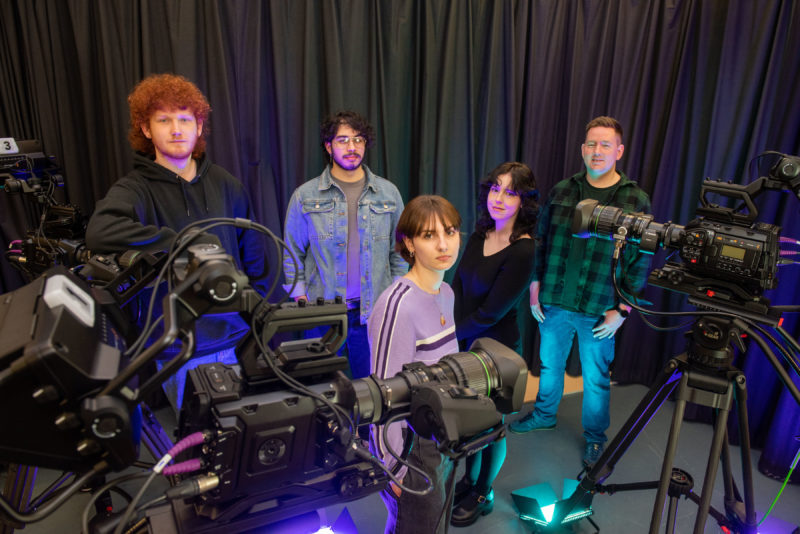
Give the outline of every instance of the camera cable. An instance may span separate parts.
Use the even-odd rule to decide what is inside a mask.
[[[381,433],[382,439],[387,451],[397,462],[420,475],[424,478],[427,484],[426,488],[422,490],[415,490],[403,485],[402,481],[398,479],[392,470],[387,468],[379,459],[370,454],[368,459],[381,468],[398,487],[401,490],[413,495],[422,496],[430,494],[434,489],[433,484],[427,474],[420,468],[411,464],[404,458],[399,455],[392,447],[388,439],[388,429],[390,425],[409,416],[411,413],[399,413],[388,419],[385,424],[381,425]],[[413,432],[412,428],[408,427],[408,432]]]
[[[155,465],[144,483],[126,509],[113,534],[122,534],[134,513],[137,509],[138,504],[147,489],[172,459],[175,456],[187,448],[200,444],[210,438],[210,433],[196,432],[184,438],[172,447]]]
[[[769,508],[762,518],[758,523],[759,527],[763,523],[770,514],[773,508],[777,502],[785,488],[793,473],[800,459],[800,447],[796,454],[788,472],[775,498],[771,504]],[[795,439],[800,439],[800,437],[796,437]]]
[[[125,482],[146,476],[148,472],[139,472],[122,476],[110,481],[101,487],[94,491],[89,501],[85,506],[81,518],[81,534],[89,534],[89,511],[97,500],[106,492],[111,490],[120,484]],[[132,501],[131,497],[128,502]]]
[[[32,513],[21,513],[8,503],[5,498],[0,498],[0,511],[10,518],[21,523],[30,523],[42,520],[51,514],[89,482],[94,477],[109,470],[109,465],[105,462],[100,462],[94,466],[56,496],[47,502],[48,503]]]

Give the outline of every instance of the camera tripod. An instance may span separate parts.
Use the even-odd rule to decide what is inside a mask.
[[[670,499],[666,526],[669,533],[674,531],[678,500],[682,494],[699,506],[693,533],[702,534],[709,514],[721,525],[737,533],[756,534],[756,524],[749,429],[746,405],[747,391],[744,373],[732,366],[733,354],[731,343],[737,342],[741,349],[741,321],[709,315],[698,318],[693,325],[687,351],[668,362],[654,384],[597,461],[588,471],[571,497],[556,504],[552,524],[558,525],[574,509],[589,506],[596,491],[618,491],[657,488],[649,533],[657,533],[661,522],[666,498]],[[659,481],[605,486],[600,485],[611,473],[615,465],[673,391],[675,395],[675,407]],[[711,407],[716,413],[713,435],[701,493],[696,496],[692,491],[691,476],[673,466],[679,435],[687,403]],[[728,416],[735,401],[737,410],[742,463],[743,501],[733,478],[727,431]],[[718,467],[721,462],[724,487],[724,514],[710,506]]]

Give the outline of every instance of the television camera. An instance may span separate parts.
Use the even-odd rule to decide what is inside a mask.
[[[186,479],[148,509],[147,521],[159,525],[158,532],[238,532],[381,490],[392,476],[355,436],[358,425],[383,425],[404,419],[419,436],[435,439],[442,453],[458,458],[490,443],[503,433],[502,414],[517,411],[522,406],[528,367],[515,352],[490,339],[477,340],[468,352],[448,355],[434,365],[411,364],[394,377],[350,380],[342,372],[347,362],[334,354],[346,336],[346,307],[340,300],[309,303],[270,303],[248,285],[248,279],[220,247],[212,243],[197,244],[179,234],[180,246],[168,255],[154,283],[168,276],[171,289],[163,300],[163,334],[147,347],[122,335],[117,310],[116,280],[104,290],[60,266],[0,299],[0,400],[15,409],[0,411],[0,426],[16,430],[0,435],[0,460],[75,471],[76,481],[35,512],[18,511],[3,498],[0,507],[8,520],[21,524],[42,519],[94,476],[124,470],[139,457],[140,402],[193,355],[195,319],[210,313],[239,313],[252,328],[236,348],[239,368],[217,364],[203,365],[191,371],[178,431],[179,445],[193,457],[175,466],[165,466],[177,452],[173,448],[154,468],[153,473],[200,472],[201,476]],[[329,327],[323,337],[271,343],[278,332],[298,332],[321,326]],[[181,349],[153,376],[144,374],[145,367],[178,339]],[[120,532],[137,506],[136,497],[124,516],[110,518]],[[226,219],[228,223],[269,233],[267,229],[250,221]],[[191,491],[179,489],[191,482]]]
[[[87,262],[91,255],[84,245],[86,218],[79,208],[67,202],[62,171],[51,156],[46,156],[38,140],[17,141],[0,155],[0,182],[4,191],[10,196],[20,196],[22,200],[21,210],[24,214],[25,237],[11,242],[5,254],[10,263],[23,273],[28,282],[54,265],[76,266]]]
[[[721,306],[753,318],[777,321],[775,314],[770,315],[769,304],[762,296],[764,291],[778,286],[777,271],[780,260],[780,227],[757,221],[758,211],[754,199],[764,190],[791,190],[800,199],[800,157],[781,155],[780,159],[772,168],[768,176],[759,178],[746,186],[709,180],[703,182],[700,194],[701,206],[697,208],[697,218],[684,226],[670,222],[658,224],[650,214],[626,213],[620,208],[600,205],[596,200],[586,199],[577,205],[573,215],[573,234],[580,237],[597,237],[637,244],[640,251],[653,254],[660,247],[676,250],[682,262],[667,262],[663,267],[653,270],[648,279],[649,284],[690,295],[690,302],[713,307]],[[718,194],[740,203],[734,207],[723,207],[710,202],[709,194]]]
[[[682,496],[699,505],[694,527],[695,534],[703,533],[709,514],[728,532],[756,534],[758,525],[755,510],[747,406],[746,378],[733,364],[733,345],[746,352],[743,334],[759,346],[796,402],[800,405],[800,392],[766,340],[779,350],[796,374],[800,375],[800,366],[794,357],[800,353],[800,345],[779,324],[781,312],[798,307],[772,307],[762,293],[777,286],[777,269],[780,262],[780,227],[757,221],[758,210],[753,199],[764,190],[790,190],[800,200],[800,158],[781,154],[767,175],[745,186],[708,180],[703,182],[698,217],[686,225],[654,222],[652,215],[625,212],[617,207],[600,205],[596,200],[584,200],[574,208],[572,231],[575,237],[609,239],[615,242],[610,275],[621,301],[646,315],[698,316],[689,334],[686,352],[670,359],[650,389],[593,466],[587,468],[570,496],[552,504],[551,516],[545,519],[539,503],[529,495],[540,495],[536,486],[512,493],[519,505],[521,516],[538,530],[547,530],[589,515],[594,494],[657,488],[649,532],[655,534],[660,527],[666,498],[670,498],[665,531],[674,532],[678,499]],[[660,247],[675,250],[682,262],[670,261],[650,273],[648,283],[688,295],[688,301],[700,309],[695,312],[658,312],[643,308],[620,290],[617,281],[617,266],[623,246],[634,244],[639,251],[652,254]],[[603,485],[620,459],[670,395],[674,395],[675,408],[659,481]],[[691,475],[672,466],[686,403],[708,406],[714,410],[715,424],[703,486],[700,492],[693,490]],[[738,420],[743,490],[741,494],[731,473],[727,428],[728,416],[735,405]],[[716,474],[721,462],[725,484],[724,512],[710,506]],[[719,194],[738,203],[732,208],[710,203],[709,194]],[[759,323],[774,327],[787,348]]]

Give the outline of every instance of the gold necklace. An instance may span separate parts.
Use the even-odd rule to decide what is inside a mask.
[[[441,288],[439,292],[439,293],[432,295],[434,296],[434,300],[440,312],[440,320],[441,326],[445,326],[446,322],[446,320],[442,310],[442,307],[440,302],[441,294]]]
[[[445,326],[446,322],[445,314],[443,314],[442,307],[440,301],[441,289],[436,293],[429,293],[423,289],[421,284],[413,272],[410,272],[405,276],[414,283],[419,289],[428,294],[432,295],[434,301],[437,307],[440,312],[440,320],[441,326]]]

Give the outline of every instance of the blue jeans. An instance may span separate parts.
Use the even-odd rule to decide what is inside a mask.
[[[367,333],[367,325],[360,324],[359,308],[347,311],[348,327],[348,335],[344,346],[340,353],[345,352],[348,358],[351,372],[351,378],[356,379],[366,377],[370,375],[371,361],[370,350]]]
[[[592,328],[603,318],[565,310],[555,306],[543,306],[545,321],[539,324],[541,371],[539,388],[534,411],[534,419],[546,425],[555,424],[558,407],[563,393],[565,368],[575,334],[577,334],[584,389],[582,411],[582,422],[585,440],[589,443],[604,443],[607,439],[605,433],[610,421],[609,412],[610,382],[609,367],[614,357],[615,338],[597,339],[593,337]]]

